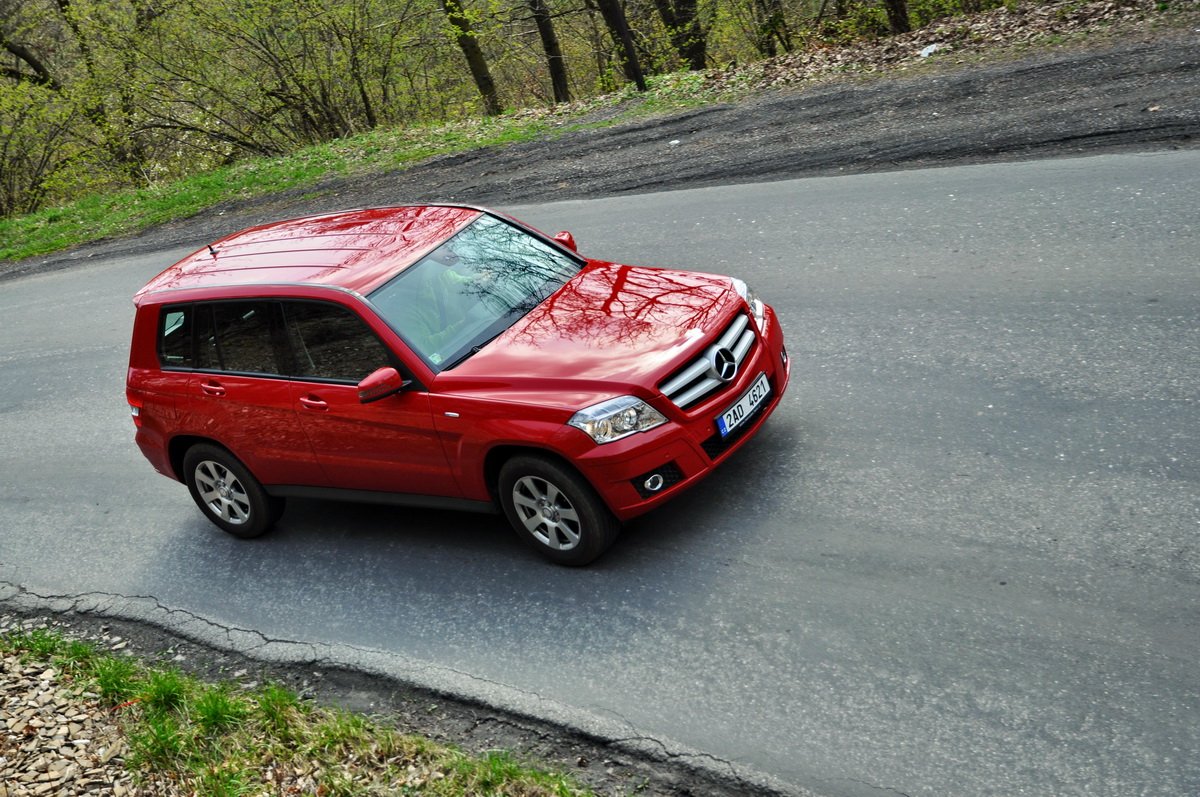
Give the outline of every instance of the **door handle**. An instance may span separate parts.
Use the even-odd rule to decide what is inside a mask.
[[[211,380],[207,382],[201,383],[201,389],[203,393],[210,396],[219,397],[224,396],[226,392],[225,388],[218,382]]]
[[[317,411],[328,411],[328,405],[325,401],[313,396],[306,396],[299,399],[300,404],[307,409]]]

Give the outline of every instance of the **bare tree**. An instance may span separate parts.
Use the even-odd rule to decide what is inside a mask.
[[[0,48],[16,58],[16,64],[0,66],[0,74],[19,83],[27,81],[50,89],[57,92],[62,90],[61,84],[33,50],[24,44],[10,39],[2,28],[0,30]]]
[[[911,26],[907,4],[906,0],[884,0],[885,7],[887,14],[891,31],[894,35],[911,31]]]
[[[627,79],[634,82],[639,91],[646,91],[647,87],[642,69],[638,60],[632,35],[625,12],[620,0],[594,0],[601,14],[618,50],[623,71]]]
[[[470,71],[483,101],[486,114],[490,116],[499,115],[502,111],[496,87],[484,56],[472,27],[471,22],[459,0],[442,0],[442,7],[453,30],[455,39],[467,61]]]
[[[653,0],[674,47],[678,54],[688,65],[690,70],[699,71],[707,67],[707,31],[701,21],[696,0]]]
[[[791,33],[788,27],[782,0],[752,0],[752,10],[756,23],[755,46],[764,57],[775,57],[781,47],[784,52],[790,52],[792,48]]]
[[[547,61],[555,102],[569,102],[571,98],[565,61],[546,0],[527,0],[537,27]]]

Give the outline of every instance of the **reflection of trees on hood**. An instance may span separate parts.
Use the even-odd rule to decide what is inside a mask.
[[[587,270],[587,278],[574,279],[529,316],[520,336],[520,342],[536,346],[539,339],[549,336],[589,341],[597,348],[647,337],[663,326],[691,329],[707,329],[713,315],[719,311],[724,289],[709,278],[686,273],[612,264],[596,264]]]

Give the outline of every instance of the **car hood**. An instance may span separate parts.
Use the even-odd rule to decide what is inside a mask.
[[[590,261],[589,265],[553,295],[468,360],[441,375],[438,382],[455,389],[507,387],[518,391],[525,385],[545,402],[549,390],[566,406],[576,406],[595,397],[617,395],[637,386],[649,392],[680,363],[693,356],[729,318],[740,300],[729,277],[708,274]]]

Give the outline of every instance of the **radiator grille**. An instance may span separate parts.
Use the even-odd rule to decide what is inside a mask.
[[[660,391],[679,408],[685,409],[724,387],[733,379],[733,375],[726,373],[723,380],[717,370],[722,351],[730,353],[739,371],[752,352],[756,339],[756,334],[748,316],[743,313],[738,315],[713,343],[698,357],[676,372],[659,386]]]

